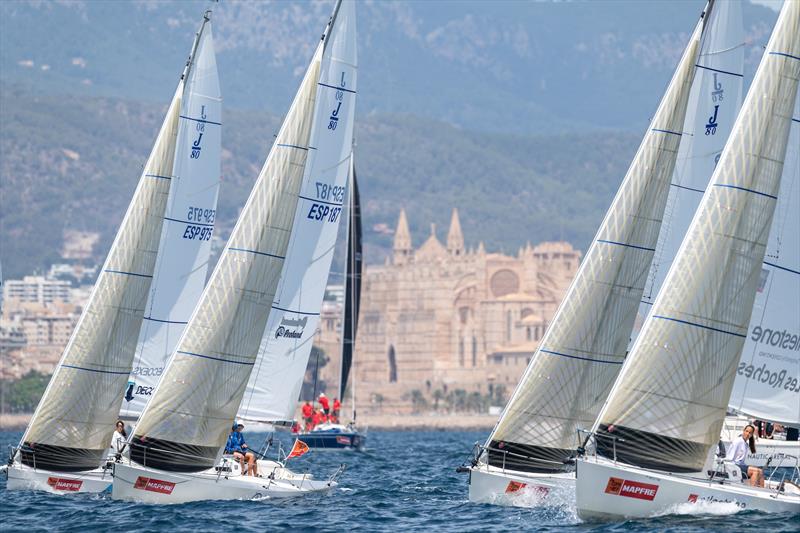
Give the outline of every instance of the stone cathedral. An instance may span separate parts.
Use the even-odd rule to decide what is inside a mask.
[[[486,394],[502,384],[507,396],[511,394],[578,268],[582,254],[566,242],[545,242],[535,246],[527,245],[514,256],[486,252],[483,242],[475,249],[466,249],[457,210],[453,211],[445,243],[440,242],[432,225],[430,237],[418,248],[414,249],[405,212],[401,211],[395,233],[392,258],[383,265],[365,267],[354,369],[358,409],[364,412],[374,412],[378,400],[382,413],[405,413],[411,410],[410,396],[423,397],[431,403],[435,391],[461,390]],[[339,368],[338,354],[329,352],[331,359],[326,374]]]

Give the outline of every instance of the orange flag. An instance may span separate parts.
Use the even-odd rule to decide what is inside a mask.
[[[301,440],[296,439],[292,449],[290,453],[288,454],[287,459],[301,456],[309,451],[309,446]]]

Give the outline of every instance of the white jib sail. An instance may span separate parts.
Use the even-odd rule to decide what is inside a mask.
[[[99,465],[108,448],[131,367],[154,269],[171,180],[161,178],[171,175],[183,85],[181,81],[172,100],[133,197],[88,301],[56,369],[21,441],[37,450],[35,459],[38,467],[57,469],[92,469]]]
[[[329,273],[345,198],[351,157],[357,80],[356,23],[354,2],[346,1],[340,7],[325,49],[317,92],[317,106],[312,133],[313,162],[309,165],[300,195],[291,238],[274,307],[266,326],[258,357],[237,417],[248,421],[292,421],[319,320],[320,310]]]
[[[796,426],[800,424],[800,96],[795,106],[779,195],[747,336],[737,371],[729,406],[737,411],[757,418]]]
[[[693,33],[640,147],[563,301],[490,438],[489,462],[527,470],[559,470],[565,468],[561,460],[577,445],[577,428],[589,428],[612,385],[625,357],[627,345],[657,241],[677,154],[699,51],[703,24],[702,18]],[[493,454],[492,447],[526,457],[512,465],[508,457]]]
[[[694,83],[691,91],[684,129],[658,243],[634,330],[634,338],[638,333],[662,284],[709,182],[741,107],[743,96],[744,33],[742,23],[741,2],[715,2],[701,46]]]
[[[718,442],[750,319],[779,192],[800,72],[800,2],[786,2],[782,10],[754,80],[713,177],[650,313],[596,423],[598,452],[631,464],[670,471],[701,471],[710,448]],[[610,436],[621,437],[614,444]]]
[[[143,409],[163,371],[167,359],[172,353],[202,292],[207,276],[220,179],[221,125],[221,97],[210,21],[206,20],[198,33],[196,47],[193,51],[185,76],[185,89],[182,101],[173,172],[164,178],[172,180],[155,272],[140,334],[136,355],[123,402],[121,416],[135,420]]]

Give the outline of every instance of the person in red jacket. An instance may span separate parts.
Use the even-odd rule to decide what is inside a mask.
[[[314,410],[313,407],[309,401],[306,401],[302,408],[302,414],[305,425],[306,432],[311,429],[312,422],[312,418]]]
[[[330,403],[328,399],[324,393],[320,393],[319,398],[319,403],[321,404],[322,410],[325,415],[328,415],[330,412]]]
[[[312,417],[312,429],[322,422],[322,418],[323,416],[322,412],[318,410],[314,410]]]
[[[332,422],[333,422],[338,424],[339,422],[340,411],[341,407],[341,403],[338,398],[334,398],[333,404],[332,417]]]

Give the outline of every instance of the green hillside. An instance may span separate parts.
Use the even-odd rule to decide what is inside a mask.
[[[437,224],[439,237],[444,238],[452,206],[459,208],[468,247],[484,240],[489,250],[514,251],[526,242],[563,238],[584,250],[624,174],[640,134],[601,132],[545,137],[500,136],[467,132],[443,123],[412,116],[374,114],[357,124],[357,163],[364,202],[367,261],[382,261],[393,240],[380,224],[393,228],[401,207],[407,209],[415,244],[422,244],[432,222]],[[5,84],[0,89],[0,252],[6,277],[17,277],[58,260],[65,228],[99,232],[102,236],[96,259],[104,257],[133,191],[166,107],[130,101],[81,96],[45,96]],[[218,215],[219,234],[226,237],[255,179],[279,125],[278,117],[256,112],[226,111],[223,120],[223,178]]]

